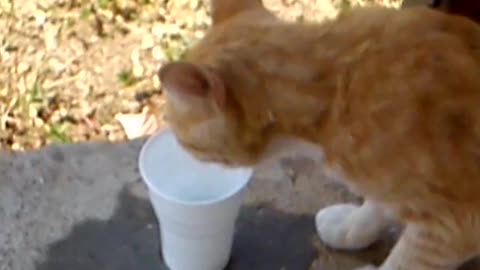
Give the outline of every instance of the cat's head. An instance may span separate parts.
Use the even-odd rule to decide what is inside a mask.
[[[245,127],[238,104],[231,96],[228,91],[228,86],[222,72],[206,59],[213,59],[222,47],[223,33],[230,32],[229,27],[216,27],[230,23],[234,17],[237,23],[242,20],[242,15],[249,16],[257,11],[266,11],[262,4],[261,0],[212,0],[212,27],[201,42],[190,48],[183,61],[173,62],[164,65],[158,73],[166,99],[165,119],[173,130],[180,144],[197,158],[201,160],[221,163],[233,166],[251,166],[257,162],[258,154],[245,140]],[[203,42],[207,39],[211,40],[213,35],[215,42]]]

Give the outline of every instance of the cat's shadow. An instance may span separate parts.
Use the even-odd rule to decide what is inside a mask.
[[[151,270],[168,269],[164,264],[159,251],[159,239],[155,217],[148,201],[132,195],[125,189],[120,195],[116,210],[112,217],[108,220],[88,220],[76,225],[68,236],[50,245],[45,260],[36,266],[36,270],[83,270],[87,269],[110,270],[130,270],[134,269]],[[238,219],[236,235],[231,260],[227,269],[231,270],[308,269],[317,254],[317,250],[313,245],[312,237],[316,234],[311,216],[287,214],[264,205],[251,205],[243,208]]]
[[[128,189],[124,189],[120,194],[115,212],[109,220],[88,220],[75,225],[68,236],[50,245],[45,260],[37,264],[35,270],[83,270],[87,269],[108,270],[130,270],[134,269],[151,270],[168,270],[164,263],[160,253],[159,238],[155,216],[148,200],[139,198],[131,194]],[[318,243],[312,215],[292,214],[277,210],[267,204],[258,204],[243,206],[238,220],[236,234],[230,262],[226,270],[297,270],[318,269],[333,270],[329,267],[321,266],[312,268],[312,264],[317,258],[319,251],[324,253],[339,254],[324,247],[319,250]],[[358,253],[341,253],[341,256],[358,258],[362,261],[374,261],[379,264],[386,255],[384,248],[392,243],[383,243],[366,251]],[[478,270],[480,264],[473,262],[461,270]]]

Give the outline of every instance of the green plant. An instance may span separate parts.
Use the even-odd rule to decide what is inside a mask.
[[[50,125],[49,123],[47,127],[48,131],[48,135],[51,140],[58,143],[68,143],[72,142],[72,139],[67,135],[66,131],[68,127],[66,124],[51,123]]]
[[[135,84],[140,80],[134,76],[132,72],[126,70],[122,70],[117,76],[118,80],[126,87],[127,87],[131,86]]]
[[[80,19],[84,20],[88,20],[92,15],[93,14],[91,9],[89,8],[84,8],[83,10],[82,8],[80,15]]]
[[[97,0],[97,2],[98,6],[102,9],[108,9],[110,6],[114,4],[114,1],[112,0]]]

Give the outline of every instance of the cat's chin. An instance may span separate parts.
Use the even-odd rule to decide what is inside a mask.
[[[285,157],[290,157],[301,156],[310,158],[314,160],[322,160],[324,156],[322,148],[318,145],[309,142],[298,138],[286,136],[276,136],[267,146],[258,163],[269,163]]]

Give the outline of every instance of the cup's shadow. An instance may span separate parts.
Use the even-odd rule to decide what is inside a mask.
[[[45,260],[36,266],[36,270],[65,270],[106,269],[110,270],[153,269],[157,270],[168,269],[164,264],[160,254],[157,225],[153,211],[148,200],[138,198],[132,195],[125,189],[120,195],[116,210],[112,217],[108,220],[88,220],[75,225],[70,234],[65,238],[50,245]],[[312,217],[304,215],[294,215],[281,212],[265,205],[248,205],[243,207],[239,216],[231,260],[227,269],[232,270],[308,269],[316,255],[316,250],[313,245],[314,229]]]
[[[304,215],[292,215],[276,210],[269,206],[260,204],[256,206],[247,206],[241,209],[240,215],[237,224],[237,228],[230,262],[227,268],[228,270],[263,269],[308,269],[316,257],[317,253],[313,240],[315,236],[315,228],[312,216]]]

